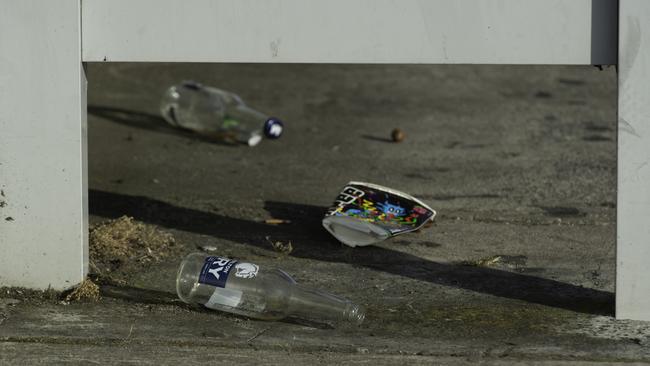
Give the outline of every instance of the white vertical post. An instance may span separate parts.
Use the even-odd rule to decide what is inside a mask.
[[[62,289],[72,286],[81,281],[87,272],[86,92],[86,80],[81,58],[80,0],[0,0],[0,99],[0,286],[17,286]]]
[[[619,39],[618,172],[617,243],[616,317],[624,319],[650,320],[650,38],[650,0],[621,0],[619,12]]]

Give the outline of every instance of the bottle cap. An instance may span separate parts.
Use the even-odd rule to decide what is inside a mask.
[[[264,124],[264,133],[266,137],[271,139],[275,139],[279,138],[282,134],[284,129],[283,124],[279,119],[273,118],[268,118]]]

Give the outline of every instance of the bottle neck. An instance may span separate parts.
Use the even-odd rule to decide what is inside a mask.
[[[293,287],[289,303],[289,315],[293,315],[305,319],[316,320],[325,319],[340,322],[352,323],[358,325],[362,323],[365,317],[365,310],[359,305],[355,304],[348,300],[317,290],[304,287],[296,283]]]
[[[230,117],[239,125],[231,127],[236,140],[242,143],[248,144],[250,146],[256,146],[263,138],[263,125],[267,118],[265,115],[243,104],[241,104],[230,110]]]
[[[242,104],[229,111],[232,113],[238,115],[237,117],[250,120],[252,122],[258,123],[260,128],[261,128],[263,124],[268,118],[266,115],[252,108],[251,108],[244,104]]]

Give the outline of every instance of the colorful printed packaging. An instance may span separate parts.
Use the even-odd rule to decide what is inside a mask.
[[[349,182],[337,197],[333,205],[327,212],[323,220],[323,226],[335,237],[344,244],[352,247],[369,245],[403,233],[415,231],[434,219],[436,212],[421,201],[405,193],[374,184],[358,182]]]

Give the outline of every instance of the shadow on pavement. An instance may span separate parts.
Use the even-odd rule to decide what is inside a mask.
[[[379,142],[390,143],[394,143],[394,141],[393,140],[389,138],[373,136],[374,135],[363,134],[361,137],[367,140],[375,141]]]
[[[113,298],[140,304],[163,305],[172,305],[182,307],[189,310],[205,312],[211,312],[201,306],[188,304],[179,299],[176,294],[163,291],[154,290],[128,286],[108,284],[100,284],[100,289],[102,296]],[[320,329],[334,329],[334,326],[326,322],[308,320],[304,319],[290,317],[284,319],[278,320],[286,323],[312,327]],[[242,319],[247,319],[247,317],[232,313],[228,315]]]
[[[89,190],[90,214],[112,218],[127,215],[141,221],[165,227],[212,236],[269,249],[267,235],[273,239],[301,241],[291,254],[295,257],[351,264],[427,282],[508,298],[591,314],[614,315],[614,293],[591,289],[533,276],[483,267],[477,267],[433,262],[405,253],[375,246],[354,249],[342,246],[321,227],[321,220],[325,208],[315,206],[281,202],[267,201],[264,208],[275,218],[291,220],[291,224],[279,226],[268,225],[264,223],[229,217],[209,212],[175,206],[165,202],[141,196],[132,196],[96,190]]]
[[[218,140],[195,133],[191,131],[180,128],[176,128],[169,125],[161,116],[147,113],[112,107],[103,106],[89,105],[87,109],[88,114],[120,124],[132,127],[173,135],[180,136],[191,139],[227,146],[236,146],[237,144]]]
[[[184,303],[173,293],[162,291],[126,286],[109,284],[102,284],[100,280],[100,289],[102,296],[120,299],[128,301],[146,304],[167,305],[176,305],[190,307],[190,305]]]

